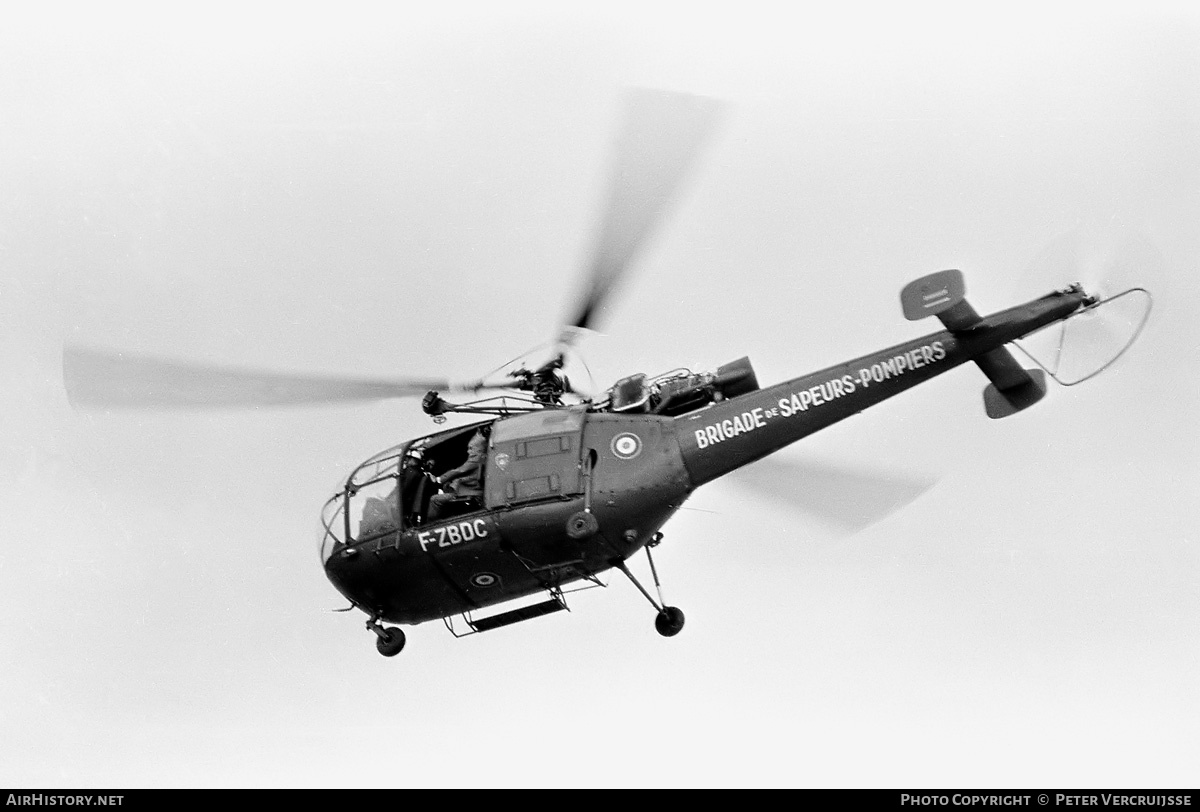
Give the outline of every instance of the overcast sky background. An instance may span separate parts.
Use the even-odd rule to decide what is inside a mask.
[[[589,11],[507,4],[504,12],[423,3],[388,11],[372,5],[87,15],[72,6],[13,21],[0,35],[0,450],[0,786],[1014,786],[1194,787],[1200,758],[1200,551],[1197,546],[1197,260],[1200,242],[1200,15],[1177,4],[997,6],[986,13],[935,6],[780,12],[774,4],[599,4]],[[656,559],[668,601],[687,612],[687,629],[669,641],[654,633],[652,609],[623,578],[574,598],[572,611],[456,641],[438,623],[409,628],[407,650],[388,660],[322,574],[317,555],[318,510],[344,475],[377,450],[434,429],[415,403],[213,414],[74,413],[61,386],[64,341],[251,366],[370,375],[477,376],[551,337],[577,287],[599,208],[621,86],[677,89],[727,99],[727,117],[680,202],[583,352],[598,384],[686,365],[706,370],[747,354],[766,385],[935,330],[902,319],[897,293],[905,282],[936,269],[961,267],[975,308],[991,312],[1072,280],[1074,268],[1032,290],[1019,290],[1025,273],[1079,235],[1137,257],[1157,298],[1146,336],[1113,371],[1005,421],[983,415],[981,373],[964,367],[784,451],[781,456],[938,479],[907,509],[855,536],[838,535],[743,480],[706,485],[668,526]]]

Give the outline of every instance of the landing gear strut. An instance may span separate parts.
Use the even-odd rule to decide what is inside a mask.
[[[372,616],[366,623],[367,628],[377,635],[376,646],[379,653],[386,657],[392,657],[398,654],[404,648],[406,641],[406,636],[400,628],[394,627],[384,627],[378,621],[378,616]]]
[[[635,586],[658,611],[655,622],[655,627],[659,634],[665,637],[673,637],[681,631],[685,622],[685,615],[679,608],[665,605],[662,596],[660,583],[651,553],[651,548],[657,546],[662,537],[661,533],[656,533],[651,541],[647,543],[645,548],[658,595],[657,602],[647,591],[634,576],[623,561],[619,561],[614,564]]]

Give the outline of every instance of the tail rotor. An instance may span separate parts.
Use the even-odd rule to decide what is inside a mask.
[[[1037,256],[1020,280],[1021,294],[1026,295],[1077,284],[1089,296],[1086,306],[1068,318],[1014,344],[1060,384],[1070,386],[1089,380],[1109,368],[1130,349],[1142,333],[1152,309],[1153,299],[1147,285],[1162,277],[1163,258],[1150,242],[1140,235],[1129,231],[1086,225],[1058,236]]]

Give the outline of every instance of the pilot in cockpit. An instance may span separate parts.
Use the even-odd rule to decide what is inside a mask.
[[[443,492],[433,496],[430,501],[427,521],[436,521],[450,503],[470,497],[482,496],[482,467],[486,456],[487,440],[482,428],[474,434],[469,442],[466,462],[459,466],[446,472],[435,478],[435,482],[443,488]]]

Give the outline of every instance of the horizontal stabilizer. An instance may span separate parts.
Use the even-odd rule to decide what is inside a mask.
[[[1041,369],[1021,370],[1026,380],[1020,384],[1001,389],[994,383],[988,385],[984,391],[984,402],[987,415],[994,420],[1009,416],[1025,409],[1042,399],[1046,392],[1045,374]],[[1002,348],[1000,349],[1011,359],[1012,355]]]

